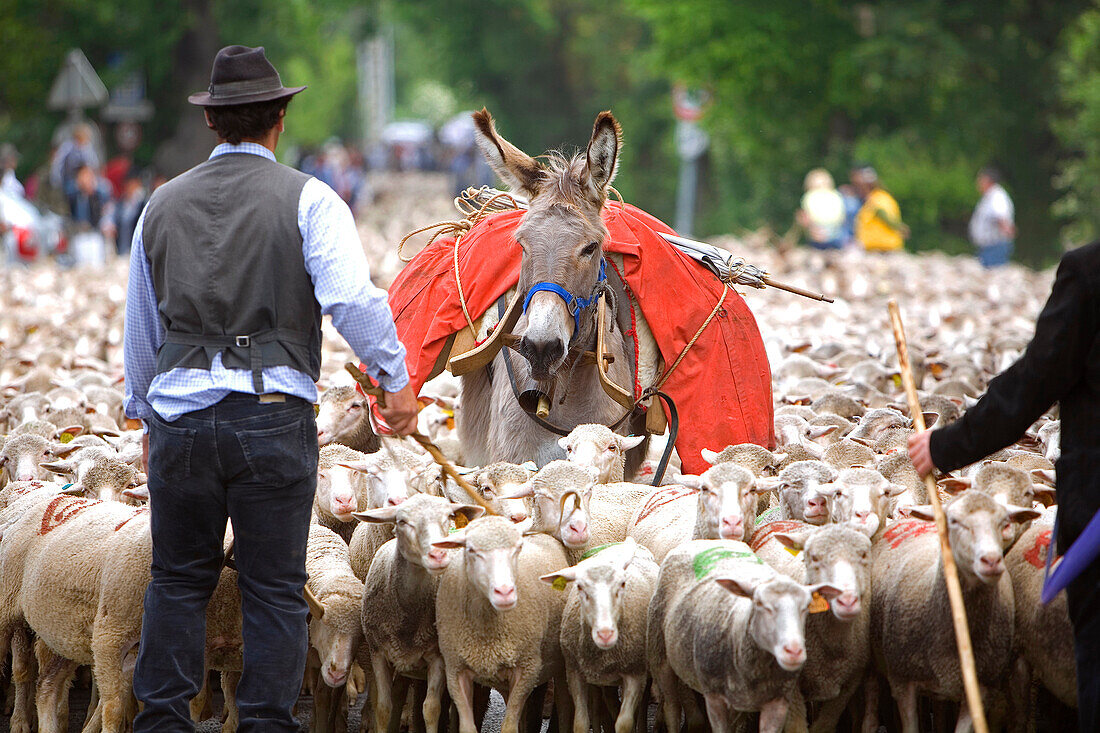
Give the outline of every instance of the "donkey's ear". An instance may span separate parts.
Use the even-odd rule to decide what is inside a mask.
[[[608,187],[616,176],[619,159],[618,155],[621,144],[621,128],[610,111],[604,111],[598,115],[594,124],[592,137],[587,149],[587,170],[594,193],[601,199],[606,197]]]
[[[534,159],[497,134],[493,119],[487,109],[472,113],[476,129],[476,140],[480,150],[494,171],[511,190],[518,193],[523,193],[532,198],[537,194],[542,171]]]

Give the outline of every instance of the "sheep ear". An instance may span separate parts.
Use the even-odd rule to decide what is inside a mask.
[[[781,481],[778,477],[758,477],[754,479],[754,484],[749,493],[760,494],[764,494],[776,490],[780,487]]]
[[[711,465],[715,465],[719,457],[719,453],[709,449],[704,448],[699,452],[704,461]]]
[[[904,507],[899,510],[902,514],[912,518],[928,521],[935,521],[935,514],[931,505],[915,505],[908,507]]]
[[[787,548],[792,550],[801,551],[804,547],[806,541],[810,533],[805,531],[783,532],[778,532],[773,535],[777,541]]]
[[[865,438],[857,437],[853,437],[849,435],[847,439],[851,440],[864,446],[869,448],[873,448],[873,442]]]
[[[570,435],[560,437],[557,441],[558,446],[563,450],[568,452],[571,444]]]
[[[552,586],[556,584],[560,585],[563,583],[573,582],[576,578],[576,567],[572,566],[563,569],[559,571],[540,576],[540,580]]]
[[[485,509],[480,506],[457,504],[452,504],[452,518],[460,515],[465,517],[468,522],[473,520],[485,514]]]
[[[619,437],[618,441],[620,448],[624,451],[630,450],[640,445],[644,440],[646,436],[629,436]]]
[[[58,435],[60,436],[67,433],[71,434],[74,438],[80,435],[85,431],[82,425],[70,425],[72,426],[67,426],[58,430]]]
[[[375,472],[376,466],[372,461],[357,460],[353,461],[339,462],[335,465],[354,471],[362,473]]]
[[[85,493],[85,489],[81,482],[76,482],[61,491],[62,494],[77,496],[81,496]]]
[[[883,494],[887,497],[895,497],[900,495],[906,491],[906,487],[893,483],[887,483],[883,488]]]
[[[680,475],[678,482],[679,484],[692,489],[699,490],[703,490],[704,482],[700,476],[692,475]]]
[[[1036,519],[1041,516],[1041,512],[1031,508],[1027,508],[1010,505],[1005,506],[1011,521],[1017,523],[1022,523]]]
[[[937,422],[940,418],[940,414],[936,412],[922,412],[922,416],[925,422],[926,429],[931,429]]]
[[[529,533],[534,525],[534,517],[528,517],[528,518],[520,522],[514,524],[515,529],[519,531],[522,536]]]
[[[71,472],[73,469],[71,462],[64,460],[62,461],[57,461],[44,463],[40,463],[39,466],[53,473],[57,473],[59,474]]]
[[[148,487],[149,486],[145,485],[127,489],[122,491],[122,496],[139,501],[148,502],[150,497]]]
[[[717,577],[715,580],[719,585],[735,595],[750,599],[752,599],[755,588],[755,584],[750,580],[745,578],[727,577]]]
[[[541,169],[535,160],[499,135],[495,129],[494,120],[486,108],[472,114],[476,131],[476,140],[478,147],[492,169],[509,188],[516,192],[526,193],[531,199],[538,193],[541,176]]]
[[[534,492],[534,486],[531,480],[525,482],[517,489],[510,494],[499,496],[498,499],[518,499],[533,496]]]
[[[816,425],[809,427],[808,437],[812,440],[827,435],[837,430],[839,426],[835,425]]]
[[[1056,473],[1054,470],[1046,469],[1031,469],[1030,474],[1033,481],[1038,481],[1050,484],[1051,485],[1056,485]]]
[[[1048,507],[1056,503],[1056,489],[1045,485],[1033,484],[1031,488],[1031,493],[1035,500]]]
[[[433,547],[441,549],[455,549],[464,548],[466,544],[466,532],[463,528],[450,534],[445,538],[432,543]]]
[[[310,612],[315,619],[321,620],[325,613],[325,609],[323,605],[317,598],[308,585],[303,587],[303,594]]]
[[[519,466],[531,472],[537,472],[538,468],[537,464],[533,461],[527,461]]]
[[[964,478],[946,477],[937,482],[938,485],[950,494],[957,494],[969,489],[972,485],[972,480],[969,478]]]
[[[360,521],[370,523],[392,523],[396,521],[396,517],[398,506],[388,506],[361,512],[353,512],[352,515]]]
[[[773,459],[771,465],[777,467],[789,458],[787,453],[773,453]]]

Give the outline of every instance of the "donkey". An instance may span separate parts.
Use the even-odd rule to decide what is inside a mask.
[[[566,456],[556,433],[536,423],[519,405],[514,387],[537,382],[544,393],[553,395],[548,422],[566,432],[583,423],[613,425],[626,411],[602,390],[596,366],[583,352],[596,350],[596,294],[605,287],[621,292],[622,284],[615,279],[604,281],[603,243],[609,234],[600,216],[617,169],[622,130],[611,112],[598,114],[586,151],[569,157],[557,152],[548,153],[544,166],[497,134],[491,115],[484,109],[474,114],[478,147],[498,176],[512,191],[527,197],[530,205],[513,235],[523,251],[518,288],[527,303],[513,333],[520,338],[511,349],[502,349],[488,366],[464,376],[458,430],[467,463],[484,466],[497,461],[525,462],[533,459],[539,466]],[[605,350],[615,358],[607,371],[618,385],[632,385],[633,346],[629,347],[613,312],[607,320],[610,331],[605,336]],[[644,455],[645,443],[629,457],[626,474],[631,475]],[[637,419],[619,430],[642,429]],[[509,363],[515,380],[508,378]]]

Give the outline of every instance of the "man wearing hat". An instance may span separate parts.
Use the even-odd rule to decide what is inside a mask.
[[[152,579],[147,589],[133,693],[144,706],[135,723],[135,731],[192,731],[188,704],[203,685],[206,644],[205,609],[222,570],[227,519],[231,521],[242,613],[243,671],[236,691],[241,731],[298,731],[291,711],[299,693],[307,651],[305,550],[316,480],[318,449],[314,413],[321,356],[321,317],[326,313],[388,395],[382,417],[399,434],[415,430],[416,407],[385,292],[374,286],[350,210],[326,184],[274,161],[288,100],[306,87],[285,87],[261,48],[228,46],[216,55],[208,91],[190,96],[219,140],[208,160],[155,190],[137,225],[133,238],[125,328],[126,414],[145,422],[152,534]]]

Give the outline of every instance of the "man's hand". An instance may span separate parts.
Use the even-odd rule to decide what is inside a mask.
[[[930,429],[925,431],[911,435],[908,439],[908,452],[911,460],[914,466],[922,478],[930,473],[935,467],[933,463],[930,451],[930,439],[932,432]]]
[[[385,399],[386,407],[379,407],[379,412],[386,423],[394,432],[400,435],[408,435],[416,432],[417,424],[418,404],[412,388],[408,385],[396,393],[385,393]]]
[[[149,451],[149,437],[147,432],[142,435],[142,465],[143,471],[148,477],[149,469],[148,465]]]

